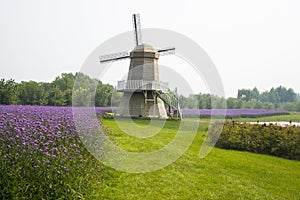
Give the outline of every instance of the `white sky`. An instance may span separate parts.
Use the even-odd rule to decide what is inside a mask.
[[[132,29],[131,15],[136,12],[141,14],[142,28],[160,28],[172,30],[185,35],[199,44],[210,56],[218,69],[223,82],[226,96],[236,96],[237,89],[257,87],[261,92],[280,85],[293,88],[296,92],[300,92],[300,82],[299,78],[300,66],[300,1],[294,0],[253,0],[249,1],[239,0],[185,1],[165,0],[139,1],[111,1],[37,0],[0,0],[0,78],[13,78],[17,81],[27,80],[44,81],[51,81],[63,72],[74,72],[79,71],[80,67],[92,51],[102,43],[113,36]]]

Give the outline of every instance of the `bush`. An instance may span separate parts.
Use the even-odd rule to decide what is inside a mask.
[[[216,147],[227,149],[231,149],[271,155],[289,159],[300,160],[300,128],[293,126],[282,127],[274,124],[268,125],[253,124],[245,123],[241,123],[233,121],[228,121],[224,123],[222,132],[216,143]],[[215,123],[213,127],[216,130],[221,128],[222,124]],[[215,140],[216,136],[212,134],[211,136],[211,140]],[[212,133],[217,132],[212,130]]]

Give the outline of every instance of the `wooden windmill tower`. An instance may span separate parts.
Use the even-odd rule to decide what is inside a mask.
[[[136,46],[130,53],[126,52],[122,52],[103,56],[100,56],[100,62],[110,62],[128,58],[130,58],[130,65],[127,80],[118,82],[117,90],[123,92],[123,97],[118,110],[117,114],[121,117],[150,118],[168,118],[168,117],[180,119],[181,118],[180,109],[177,98],[174,94],[169,91],[168,83],[159,81],[159,77],[158,62],[159,56],[171,54],[174,54],[175,49],[174,47],[161,49],[156,49],[149,45],[142,43],[141,25],[140,22],[139,14],[133,14],[134,35]],[[168,106],[168,112],[166,111],[165,104]]]

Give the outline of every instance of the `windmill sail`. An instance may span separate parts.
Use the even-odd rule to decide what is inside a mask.
[[[158,53],[160,53],[160,56],[172,54],[175,54],[175,47],[165,47],[167,48],[162,48],[157,50]]]
[[[111,62],[120,60],[129,58],[130,56],[128,52],[121,52],[117,53],[111,54],[100,56],[99,55],[99,59],[101,63],[107,62]]]
[[[137,46],[141,44],[142,44],[142,37],[141,30],[140,15],[138,14],[133,14],[133,19],[134,33],[134,37],[136,45]]]

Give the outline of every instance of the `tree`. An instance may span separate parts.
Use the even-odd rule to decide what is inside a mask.
[[[259,100],[260,96],[260,93],[256,87],[254,87],[251,92],[251,99]]]
[[[300,101],[298,101],[295,106],[295,111],[300,111]]]
[[[254,107],[256,109],[262,109],[263,107],[263,103],[259,100],[255,100]]]
[[[109,106],[111,105],[111,101],[112,95],[114,91],[114,87],[108,84],[102,84],[102,82],[100,81],[98,81],[98,85],[96,90],[95,99],[95,106]]]
[[[49,94],[48,101],[48,105],[57,106],[65,106],[66,104],[66,100],[64,96],[64,94],[59,87],[60,86],[54,86],[50,89]]]
[[[32,81],[26,82],[22,81],[19,86],[19,93],[18,97],[19,101],[18,103],[24,105],[46,105],[47,103],[47,94],[46,94],[42,85],[34,81]]]
[[[0,82],[0,104],[4,104],[8,105],[13,104],[17,104],[18,102],[18,85],[13,79],[7,80],[5,82],[5,79],[1,79]]]
[[[288,102],[283,104],[282,104],[280,108],[280,109],[290,111],[295,111],[296,109],[296,105],[298,104]]]
[[[74,84],[73,91],[72,89],[73,104],[71,105],[80,106],[94,106],[95,104],[95,100],[97,100],[96,95],[95,95],[98,83],[98,81],[99,80],[90,78],[89,76],[82,73],[76,73],[76,81]]]
[[[287,93],[285,97],[285,102],[297,102],[297,95],[292,88],[289,88],[287,91]]]
[[[114,91],[112,94],[112,97],[111,106],[118,106],[120,105],[123,94],[122,92],[119,92],[115,90]]]
[[[264,91],[266,92],[261,93],[260,97],[260,101],[263,102],[268,102],[269,100],[269,95],[268,91]]]
[[[197,109],[199,104],[198,102],[197,95],[190,95],[186,100],[186,104],[187,108],[192,109]]]
[[[81,106],[118,106],[122,97],[122,93],[115,91],[112,85],[104,84],[99,80],[92,78],[85,74],[81,73],[71,74],[73,73],[62,73],[61,75],[56,77],[55,80],[50,83],[43,82],[39,83],[32,81],[17,83],[12,79],[8,80],[0,79],[0,104],[16,104],[66,106],[70,106],[73,104],[72,100],[74,100],[74,105]],[[193,109],[198,108],[200,109],[225,108],[227,104],[227,109],[240,108],[251,108],[280,109],[300,111],[300,95],[295,93],[293,89],[280,86],[276,88],[272,88],[268,91],[260,93],[256,87],[252,89],[239,89],[238,92],[237,98],[228,98],[227,100],[211,94],[203,94],[191,95],[187,97],[179,94],[178,99],[181,108],[188,108]]]
[[[187,98],[185,96],[181,95],[178,96],[178,101],[181,108],[185,108],[187,107],[186,104],[187,106],[186,101]]]
[[[64,105],[68,105],[68,106],[72,105],[72,93],[75,80],[75,76],[71,73],[62,73],[61,76],[57,76],[53,82],[51,83],[51,87],[52,93],[55,92],[57,92],[58,93],[54,96],[57,98],[63,98],[64,100],[58,99],[54,100],[57,103]],[[52,98],[52,97],[53,96],[49,97]],[[49,100],[51,101],[50,98]]]
[[[228,98],[226,102],[227,104],[227,108],[230,109],[234,109],[236,104],[236,98],[235,98],[229,97],[231,98]]]
[[[248,101],[252,99],[251,90],[247,89],[240,89],[238,90],[238,94],[237,98],[240,99],[247,101]]]
[[[95,105],[93,100],[92,99],[92,95],[93,93],[87,89],[83,88],[78,88],[80,89],[74,89],[73,92],[72,96],[73,98],[72,105],[75,106],[91,106]]]
[[[212,107],[212,95],[208,94],[201,94],[201,92],[198,96],[198,105],[199,109],[211,109]]]
[[[280,97],[277,89],[276,91],[274,88],[271,88],[270,92],[269,90],[268,102],[272,103],[276,106],[274,107],[278,107],[278,105],[280,102]]]
[[[212,108],[221,109],[227,108],[226,107],[226,101],[223,97],[219,97],[215,95],[211,95],[211,104]]]

